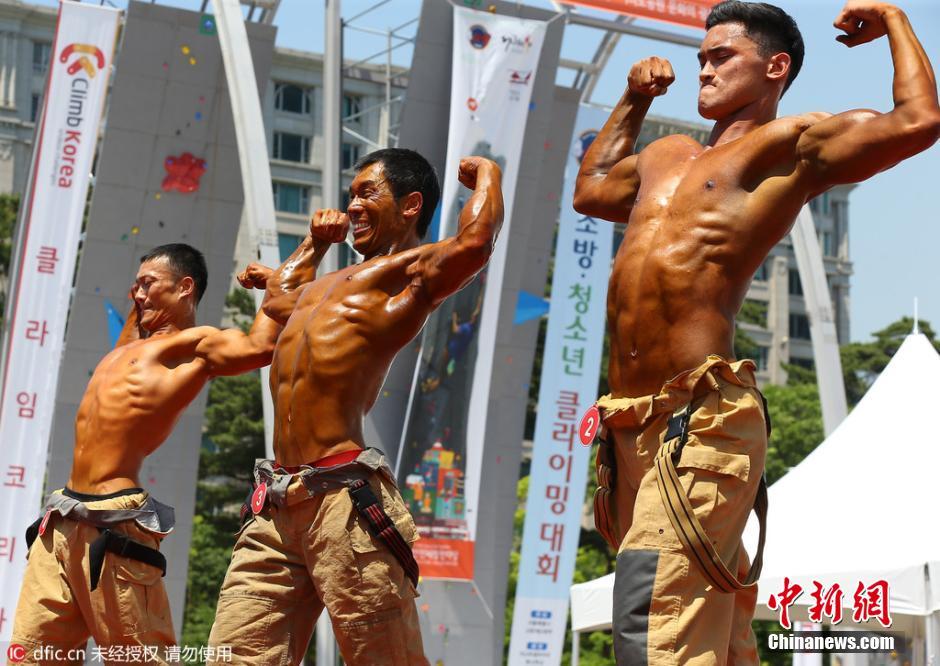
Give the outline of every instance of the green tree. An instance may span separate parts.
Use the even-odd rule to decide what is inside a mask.
[[[855,342],[842,346],[840,350],[848,404],[855,406],[879,374],[883,371],[906,337],[914,329],[914,320],[910,317],[904,317],[871,334],[874,340],[867,342]],[[936,340],[934,332],[930,324],[924,320],[918,324],[920,332],[924,334],[940,353],[940,343]]]
[[[802,383],[793,385],[777,386],[767,386],[764,391],[768,404],[772,430],[769,442],[765,467],[768,484],[772,484],[800,462],[821,443],[824,438],[818,390],[815,384]]]

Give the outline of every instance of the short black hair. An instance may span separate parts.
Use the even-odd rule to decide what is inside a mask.
[[[803,62],[805,49],[801,33],[794,19],[779,7],[764,2],[744,2],[737,0],[727,0],[714,6],[706,20],[706,31],[719,24],[732,23],[740,23],[744,25],[748,37],[757,44],[759,54],[763,57],[768,57],[781,52],[787,53],[791,59],[788,77],[783,89],[784,94],[800,71]]]
[[[200,301],[206,289],[208,273],[205,259],[202,253],[192,246],[182,243],[172,243],[155,247],[141,258],[141,263],[165,257],[172,270],[182,277],[192,277],[195,286],[196,304]]]
[[[420,239],[425,236],[441,196],[440,184],[435,169],[423,156],[413,150],[401,148],[386,148],[369,153],[358,160],[352,168],[357,172],[375,163],[383,164],[384,175],[395,198],[399,199],[413,192],[419,192],[422,196],[422,206],[416,226],[416,230]]]

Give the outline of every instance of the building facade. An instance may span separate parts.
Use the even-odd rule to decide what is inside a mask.
[[[283,257],[292,251],[306,233],[311,212],[322,206],[323,130],[323,55],[276,47],[269,83],[262,96],[262,110],[267,138],[280,248]],[[55,29],[56,9],[12,0],[0,0],[0,193],[24,193],[36,122],[41,112],[42,99]],[[352,179],[351,168],[358,158],[377,148],[393,145],[406,81],[398,67],[391,68],[388,77],[385,65],[355,64],[344,69],[342,111],[344,131],[341,159],[344,170],[343,191]],[[255,259],[244,232],[235,258],[238,265]],[[340,260],[349,261],[348,249]],[[120,68],[120,53],[115,65]]]

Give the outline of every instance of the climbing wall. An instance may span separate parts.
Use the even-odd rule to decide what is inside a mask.
[[[72,302],[58,393],[47,479],[47,490],[64,486],[72,465],[74,418],[87,383],[99,360],[112,348],[114,333],[130,305],[127,295],[142,255],[157,245],[174,242],[190,243],[206,255],[209,274],[208,287],[197,312],[197,323],[218,325],[233,268],[233,255],[243,202],[235,134],[215,22],[212,16],[148,3],[129,3],[95,175],[95,184]],[[145,461],[140,481],[159,500],[176,506],[177,526],[161,548],[168,558],[167,584],[176,632],[181,628],[203,414],[207,391],[203,391],[181,418],[169,440]],[[275,28],[256,24],[247,25],[259,89],[266,86],[273,50]]]

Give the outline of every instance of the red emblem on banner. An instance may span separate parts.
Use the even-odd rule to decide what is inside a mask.
[[[261,483],[256,488],[252,495],[251,504],[251,509],[254,515],[259,514],[264,507],[267,489],[266,483]]]
[[[38,531],[39,536],[43,536],[45,532],[52,512],[52,510],[50,509],[46,511],[46,512],[40,524]]]
[[[592,405],[582,418],[579,430],[579,434],[582,445],[589,446],[592,444],[600,424],[600,415],[596,405]]]

